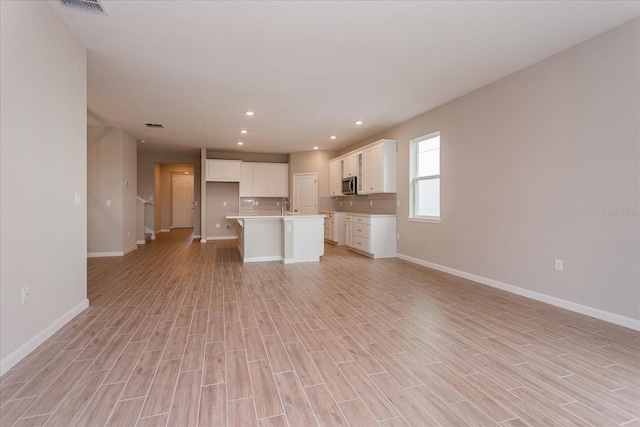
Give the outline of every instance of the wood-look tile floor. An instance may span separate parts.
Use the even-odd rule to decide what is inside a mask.
[[[333,425],[372,426],[525,426],[574,425],[585,426],[640,425],[640,333],[394,259],[374,260],[348,252],[345,248],[327,246],[322,262],[290,265],[267,263],[242,265],[233,243],[201,243],[190,240],[190,230],[176,230],[124,257],[88,260],[90,307],[0,378],[0,426],[293,426]]]

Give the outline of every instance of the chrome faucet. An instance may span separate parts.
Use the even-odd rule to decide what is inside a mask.
[[[282,198],[281,205],[281,215],[284,215],[287,210],[285,210],[285,203],[288,207],[290,211],[290,202],[289,198],[285,196],[285,197]]]

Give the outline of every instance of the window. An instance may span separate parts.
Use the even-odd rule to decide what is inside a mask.
[[[413,140],[411,142],[411,150],[410,154],[411,168],[411,180],[410,219],[428,221],[439,222],[440,218],[440,133],[436,132]]]

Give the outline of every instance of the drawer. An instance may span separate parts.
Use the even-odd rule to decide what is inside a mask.
[[[371,253],[370,243],[370,239],[359,236],[354,235],[353,238],[352,242],[352,246],[353,248],[364,252]]]
[[[357,236],[369,239],[370,237],[370,225],[368,224],[353,223],[352,228],[352,232],[354,236]]]
[[[355,223],[370,224],[371,217],[359,216],[352,216],[352,221]]]

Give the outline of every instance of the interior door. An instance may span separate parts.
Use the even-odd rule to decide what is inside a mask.
[[[293,210],[301,213],[302,214],[317,214],[317,173],[301,173],[293,175]]]
[[[193,227],[194,201],[194,188],[193,175],[173,175],[173,228],[188,228]]]

